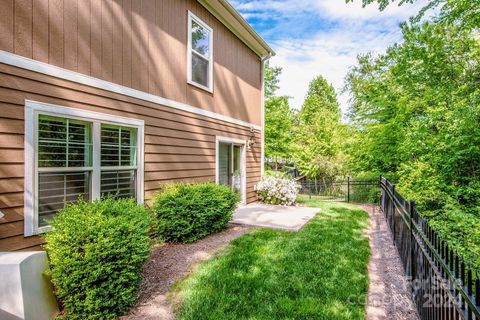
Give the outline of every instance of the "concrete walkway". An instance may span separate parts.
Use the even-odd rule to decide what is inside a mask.
[[[231,223],[253,226],[267,227],[292,231],[297,231],[300,229],[322,209],[317,208],[294,206],[287,206],[269,205],[258,203],[247,204],[249,205],[240,206],[234,213]]]

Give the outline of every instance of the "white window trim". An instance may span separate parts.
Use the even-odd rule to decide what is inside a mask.
[[[213,73],[213,29],[204,22],[190,11],[188,11],[188,25],[187,48],[187,83],[207,91],[213,93],[214,84]],[[198,83],[192,80],[192,50],[193,52],[192,43],[192,21],[194,21],[204,28],[209,32],[209,54],[208,58],[209,66],[208,74],[209,80],[208,87]]]
[[[144,202],[144,129],[145,125],[143,120],[123,117],[85,110],[26,100],[25,105],[25,152],[24,205],[24,236],[30,236],[42,233],[51,229],[49,226],[42,227],[38,227],[38,216],[36,212],[36,195],[38,188],[36,187],[38,167],[36,150],[38,126],[38,115],[42,114],[86,121],[92,123],[93,149],[94,156],[93,160],[92,185],[91,193],[94,200],[100,197],[100,129],[101,123],[106,124],[119,125],[136,128],[137,130],[137,138],[138,154],[136,190],[137,190],[137,201],[139,204]]]
[[[247,173],[246,168],[246,151],[247,141],[245,140],[233,138],[222,136],[216,136],[216,143],[215,166],[215,182],[219,185],[219,150],[220,142],[230,143],[241,146],[241,163],[242,167],[241,198],[241,204],[246,204],[246,177]]]

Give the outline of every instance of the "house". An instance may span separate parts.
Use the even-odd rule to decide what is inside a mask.
[[[1,2],[0,46],[0,209],[4,215],[0,220],[0,251],[29,250],[38,249],[43,241],[38,235],[49,229],[48,221],[66,203],[80,198],[95,199],[108,195],[135,197],[139,203],[146,201],[165,183],[184,181],[198,182],[213,181],[230,186],[239,192],[245,204],[255,200],[254,185],[260,180],[263,158],[263,63],[274,53],[226,0],[33,0],[21,1],[7,0]]]

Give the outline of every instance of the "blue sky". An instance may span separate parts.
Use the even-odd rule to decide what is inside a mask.
[[[400,7],[394,4],[381,13],[375,4],[362,9],[361,0],[347,4],[342,0],[231,0],[232,3],[255,29],[272,47],[276,51],[277,55],[271,59],[271,65],[283,67],[279,93],[283,95],[291,96],[291,106],[298,109],[303,102],[310,80],[317,75],[323,75],[334,87],[337,91],[343,112],[348,109],[348,96],[340,93],[344,78],[351,66],[355,64],[357,55],[371,51],[378,53],[385,51],[388,46],[402,40],[399,24],[418,12],[425,2],[421,0],[414,4]]]

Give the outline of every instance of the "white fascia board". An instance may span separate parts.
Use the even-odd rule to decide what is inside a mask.
[[[262,59],[275,55],[275,52],[270,47],[231,4],[226,0],[197,0],[203,6],[234,34],[254,52]]]

